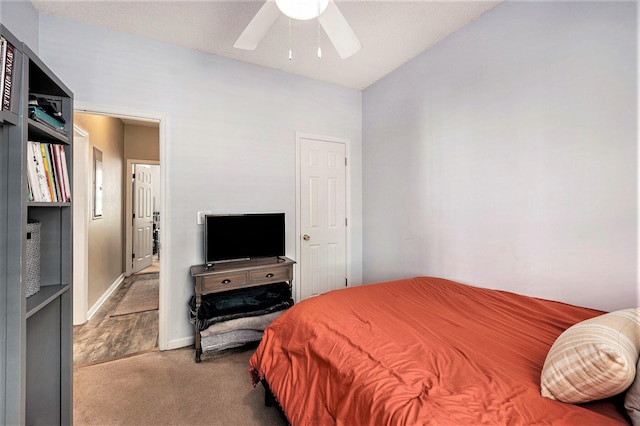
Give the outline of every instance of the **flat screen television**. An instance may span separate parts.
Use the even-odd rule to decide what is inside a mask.
[[[269,257],[285,256],[285,213],[254,213],[250,214],[206,215],[204,222],[204,252],[206,265],[210,267],[216,262]]]

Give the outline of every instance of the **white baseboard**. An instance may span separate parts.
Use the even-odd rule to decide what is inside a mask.
[[[124,278],[124,274],[121,274],[103,294],[98,300],[89,310],[87,314],[88,320],[92,319],[92,318],[99,309],[119,286],[123,282]]]
[[[167,346],[165,347],[160,347],[160,350],[169,350],[181,348],[189,346],[193,346],[195,342],[195,337],[193,336],[189,336],[191,337],[186,337],[178,339],[171,340],[167,342]]]

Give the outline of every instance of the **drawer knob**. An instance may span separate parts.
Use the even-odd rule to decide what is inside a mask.
[[[228,284],[232,281],[229,279],[224,279],[222,282],[222,284]]]
[[[266,276],[266,278],[270,278],[274,277],[274,274],[272,273],[268,273]]]

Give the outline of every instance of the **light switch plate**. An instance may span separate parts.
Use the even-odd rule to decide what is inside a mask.
[[[204,219],[205,215],[213,213],[210,211],[198,211],[197,214],[197,224],[200,225],[204,224]]]

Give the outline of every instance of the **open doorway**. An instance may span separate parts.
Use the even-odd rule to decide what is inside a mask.
[[[74,120],[80,130],[74,150],[80,153],[79,164],[74,163],[76,176],[85,176],[87,202],[79,206],[81,214],[74,216],[74,222],[78,220],[78,228],[74,228],[74,239],[86,243],[78,263],[74,255],[74,296],[79,295],[83,300],[73,300],[80,309],[74,309],[74,365],[84,365],[158,349],[160,329],[160,233],[161,204],[160,120],[120,116],[116,114],[76,112]],[[131,188],[129,184],[131,162],[146,162],[148,170],[154,167],[157,185],[156,204],[151,196],[146,206],[151,223],[149,229],[150,267],[155,261],[155,271],[145,270],[146,274],[132,275],[130,238],[132,234],[131,210],[133,205]],[[95,164],[100,165],[101,186],[95,176]],[[76,267],[85,273],[75,274]],[[103,199],[95,200],[98,193]],[[101,209],[96,209],[99,200]],[[154,229],[158,230],[154,239]]]
[[[127,169],[130,174],[127,180],[130,180],[129,191],[126,196],[130,203],[126,205],[125,217],[131,218],[131,230],[127,233],[126,242],[131,254],[126,257],[132,259],[125,275],[137,274],[159,273],[160,246],[159,242],[160,232],[161,201],[160,172],[160,166],[154,162],[139,162],[129,159],[127,163]]]

